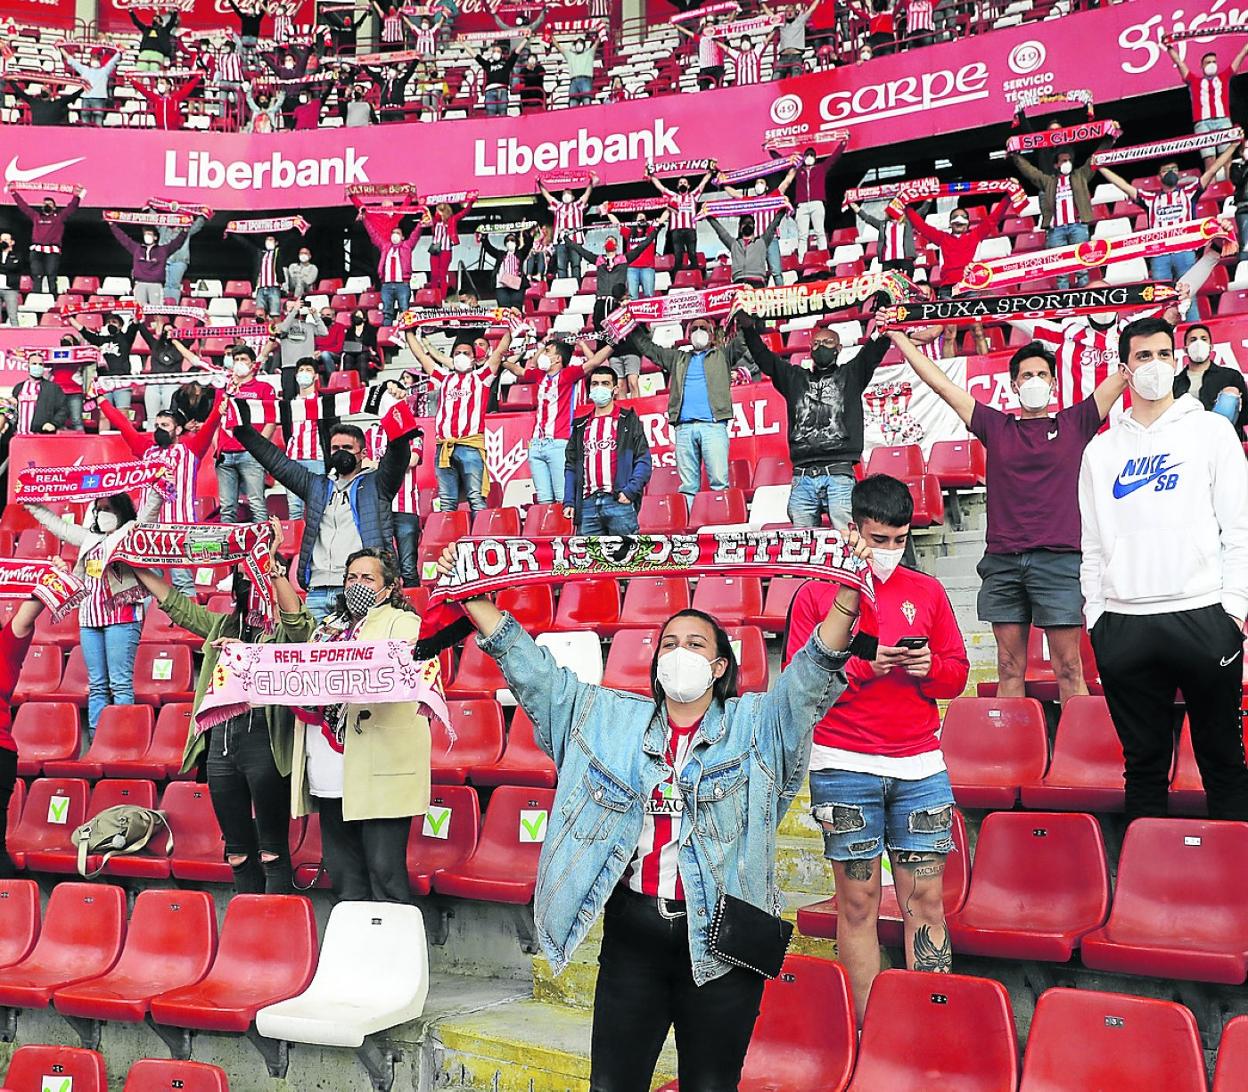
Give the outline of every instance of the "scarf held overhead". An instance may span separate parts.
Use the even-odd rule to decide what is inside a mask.
[[[224,234],[268,234],[292,230],[296,230],[305,235],[310,225],[301,215],[291,215],[244,220],[230,220],[224,230]]]
[[[893,271],[874,270],[859,275],[771,287],[740,286],[735,302],[740,309],[759,318],[792,318],[833,312],[859,305],[882,291],[894,302],[911,298],[915,287],[903,276]]]
[[[1229,127],[1204,133],[1157,141],[1144,144],[1111,149],[1093,155],[1089,163],[1094,169],[1102,166],[1141,160],[1175,156],[1212,147],[1240,142],[1245,138],[1242,127]]]
[[[934,179],[927,179],[908,185],[903,185],[898,195],[884,210],[891,219],[900,220],[905,217],[905,207],[916,202],[942,198],[996,194],[1007,194],[1016,212],[1021,212],[1027,203],[1027,196],[1017,179],[1009,179],[994,181],[967,181],[943,184],[938,182],[933,186]]]
[[[758,197],[725,198],[706,201],[701,207],[697,215],[697,219],[742,217],[767,212],[789,212],[793,208],[785,196],[760,196]]]
[[[1179,300],[1178,292],[1167,284],[1137,284],[1016,294],[996,297],[965,297],[953,299],[916,301],[887,308],[876,314],[881,326],[899,328],[943,324],[966,325],[988,320],[1060,320],[1076,316],[1113,311],[1120,312],[1154,308]]]
[[[54,621],[60,621],[86,597],[86,585],[71,572],[54,567],[50,562],[20,559],[2,559],[0,563],[0,599],[9,601],[36,598],[50,610]]]
[[[750,181],[799,166],[803,160],[801,155],[795,153],[728,171],[720,171],[715,178],[716,184],[731,185],[741,182]]]
[[[412,646],[405,641],[390,640],[377,642],[286,644],[230,644],[222,649],[208,689],[195,717],[195,731],[201,732],[237,716],[253,706],[277,705],[311,708],[350,704],[365,705],[402,702],[418,703],[424,712],[449,726],[449,712],[438,685],[438,660],[413,661]]]
[[[163,464],[147,461],[124,461],[84,466],[50,467],[33,465],[19,470],[13,500],[19,503],[57,504],[62,502],[87,503],[99,497],[131,492],[138,489],[158,487],[167,472]]]
[[[1116,139],[1121,135],[1121,128],[1115,120],[1103,119],[1057,129],[1047,129],[1011,137],[1007,140],[1006,151],[1012,153],[1018,153],[1041,149],[1061,148],[1076,143],[1093,140]]]
[[[101,216],[107,222],[159,227],[188,227],[194,223],[195,218],[192,214],[183,212],[141,211],[105,210]]]

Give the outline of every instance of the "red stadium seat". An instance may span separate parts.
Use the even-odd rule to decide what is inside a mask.
[[[1025,673],[1026,695],[1042,701],[1058,701],[1059,691],[1045,632],[1037,627],[1032,627],[1029,635]],[[1098,669],[1086,630],[1081,630],[1080,653],[1085,679],[1093,694],[1098,693]],[[979,696],[993,696],[996,691],[996,683],[981,683],[978,688]]]
[[[152,644],[184,644],[197,652],[203,646],[203,638],[174,624],[162,609],[149,609],[144,619],[140,640]],[[298,551],[300,539],[296,534],[284,533],[284,549]],[[284,521],[284,532],[289,532],[291,521]]]
[[[1248,824],[1190,819],[1139,819],[1129,824],[1119,859],[1113,907],[1106,925],[1083,939],[1082,960],[1089,968],[1134,974],[1240,985],[1248,974],[1248,891],[1242,876],[1242,863],[1248,850]]]
[[[63,653],[59,646],[52,644],[31,644],[23,661],[13,696],[13,705],[19,707],[30,701],[45,700],[60,688],[63,666]]]
[[[150,744],[144,753],[136,759],[111,759],[105,761],[105,775],[111,777],[150,778],[157,781],[172,778],[193,778],[195,773],[180,774],[180,770],[190,730],[191,702],[165,704],[159,710]]]
[[[180,881],[233,883],[233,871],[224,858],[224,840],[217,821],[207,785],[188,781],[169,783],[161,799],[161,806],[174,833],[174,850],[170,863],[172,876]]]
[[[80,748],[79,716],[76,706],[63,702],[31,702],[17,706],[11,729],[18,748],[18,775],[25,777],[38,776],[46,762],[66,760],[78,756]]]
[[[787,485],[793,482],[793,468],[791,463],[786,457],[778,456],[764,456],[759,458],[753,472],[752,486],[754,490],[767,485]]]
[[[961,807],[1009,810],[1017,802],[1020,785],[1036,783],[1044,776],[1048,757],[1048,738],[1043,706],[1032,698],[956,698],[949,705],[944,718],[941,743],[955,797]]]
[[[659,466],[653,468],[651,477],[646,486],[646,494],[651,496],[666,495],[678,495],[680,486],[680,475],[674,466]]]
[[[935,475],[942,489],[969,489],[984,484],[986,477],[986,452],[982,442],[975,439],[965,440],[939,441],[933,444],[927,462],[927,472]]]
[[[566,536],[575,533],[571,520],[563,514],[563,505],[556,503],[536,504],[529,507],[525,520],[523,531],[524,537],[531,538]]]
[[[703,279],[700,269],[684,269],[675,273],[673,277],[671,287],[675,289],[689,288],[700,289],[703,285]]]
[[[207,976],[197,983],[161,994],[151,1000],[151,1016],[158,1024],[225,1032],[246,1033],[259,1009],[304,992],[314,975],[318,952],[316,924],[311,902],[304,896],[236,894],[227,905],[216,957]]]
[[[620,617],[620,625],[628,627],[663,625],[675,612],[689,608],[691,601],[688,579],[682,577],[634,577],[629,580]]]
[[[648,492],[642,499],[638,512],[639,529],[642,533],[669,535],[686,532],[688,525],[688,510],[682,495],[677,493],[667,494],[656,494]]]
[[[421,528],[421,545],[430,557],[436,558],[446,546],[469,534],[470,526],[470,513],[462,510],[430,513],[425,519]]]
[[[1062,711],[1050,766],[1044,778],[1032,784],[1023,784],[1020,791],[1021,801],[1026,808],[1083,811],[1121,811],[1125,800],[1123,751],[1103,697],[1075,696],[1067,701]]]
[[[951,915],[961,907],[966,897],[969,883],[970,865],[965,824],[960,812],[955,807],[952,833],[955,851],[947,856],[943,884],[943,898],[946,915]],[[837,903],[834,897],[803,907],[797,913],[797,927],[804,935],[831,938],[836,937]],[[904,935],[902,913],[897,901],[895,886],[887,885],[882,890],[877,932],[881,945],[900,948]]]
[[[1248,1015],[1241,1015],[1232,1019],[1224,1026],[1218,1050],[1217,1061],[1212,1092],[1237,1092],[1248,1086]]]
[[[477,848],[463,865],[437,873],[433,881],[434,890],[445,895],[523,905],[532,901],[536,880],[538,858],[545,839],[554,798],[553,790],[530,787],[500,786],[491,794]]]
[[[492,698],[452,701],[448,702],[453,732],[434,718],[430,718],[432,781],[441,784],[463,784],[467,779],[470,766],[494,764],[501,758],[504,739],[504,727],[501,709],[497,701]]]
[[[1110,893],[1107,857],[1098,822],[1092,816],[1081,813],[994,812],[986,815],[980,830],[966,904],[947,919],[954,952],[1008,959],[1069,961],[1083,936],[1104,924],[1109,911]]]
[[[708,526],[745,523],[748,517],[744,494],[738,489],[729,489],[721,491],[701,491],[694,497],[690,510],[688,524],[691,531]]]
[[[472,535],[476,537],[515,537],[521,534],[521,518],[519,508],[488,508],[475,513],[472,523]]]
[[[223,295],[227,298],[243,299],[251,296],[253,291],[250,281],[244,280],[227,280],[224,286]],[[322,282],[321,293],[330,291],[325,286],[326,282]]]
[[[9,827],[6,842],[8,851],[16,868],[25,868],[27,853],[48,849],[60,849],[68,846],[70,833],[82,823],[86,812],[89,790],[87,782],[81,779],[50,779],[40,778],[31,783],[18,825]]]
[[[738,659],[738,676],[737,687],[738,693],[764,693],[768,688],[769,678],[768,657],[762,631],[755,626],[738,626],[726,625],[725,628]],[[647,660],[646,665],[648,671],[649,664]]]
[[[45,760],[43,774],[50,777],[83,777],[94,780],[105,776],[106,763],[117,761],[136,760],[146,752],[151,742],[154,720],[153,708],[142,705],[107,706],[101,712],[94,737],[86,753],[81,759]]]
[[[196,983],[208,972],[216,952],[217,924],[212,895],[199,891],[150,889],[140,892],[135,902],[124,949],[114,967],[103,975],[56,991],[53,998],[58,1013],[87,1019],[141,1022],[146,1016],[153,996]]]
[[[480,807],[476,790],[470,787],[434,785],[431,793],[429,808],[424,817],[413,822],[407,848],[407,868],[414,895],[425,896],[431,893],[434,876],[441,870],[461,867],[476,849],[480,832]]]
[[[50,1087],[75,1092],[108,1092],[108,1082],[104,1057],[96,1051],[64,1046],[48,1045],[25,1045],[18,1048],[13,1055],[6,1074],[4,1088],[13,1092],[41,1092]],[[47,1077],[53,1078],[51,1082],[45,1083]]]
[[[190,649],[184,645],[147,645],[140,642],[134,664],[134,691],[136,703],[158,706],[168,703],[193,701],[195,680]]]
[[[738,1085],[739,1092],[842,1092],[854,1067],[857,1039],[853,1008],[847,975],[841,964],[824,959],[792,954],[787,957],[780,975],[766,983],[759,1014]],[[662,1086],[659,1092],[678,1092],[678,1080]]]
[[[21,531],[16,546],[16,558],[46,559],[57,555],[61,548],[61,542],[50,532],[41,526]],[[76,619],[75,611],[66,616]]]
[[[53,692],[42,696],[45,700],[67,702],[80,708],[85,708],[87,703],[88,679],[84,656],[80,645],[70,650],[59,687]]]
[[[40,933],[41,923],[41,903],[38,885],[33,880],[23,879],[0,879],[0,968],[11,966],[25,959],[31,951]]]
[[[302,891],[312,887],[328,889],[332,886],[331,879],[324,866],[320,822],[319,814],[314,812],[308,815],[302,840],[297,850],[292,853],[292,865],[296,887]]]
[[[769,581],[762,610],[756,615],[748,619],[749,623],[757,626],[769,633],[783,633],[787,626],[790,607],[797,592],[806,581],[802,577],[774,576]]]
[[[757,577],[723,576],[703,576],[697,582],[691,607],[705,612],[717,619],[722,626],[738,626],[762,612],[763,596],[761,579]]]
[[[77,611],[72,611],[56,622],[50,612],[44,611],[39,616],[36,622],[33,640],[37,643],[56,644],[63,650],[69,650],[80,644],[80,627]]]
[[[99,781],[93,788],[86,810],[86,818],[90,819],[110,807],[128,805],[150,808],[157,806],[153,782],[115,779]],[[146,848],[137,854],[113,857],[105,868],[106,874],[157,879],[167,878],[170,873],[168,858],[161,852],[166,848],[168,833],[162,829],[157,831]],[[77,869],[77,849],[72,845],[67,831],[61,845],[28,852],[26,856],[26,869],[37,872],[74,873]],[[88,871],[99,869],[103,855],[91,854],[87,858]]]
[[[28,957],[15,965],[0,970],[0,1005],[16,1008],[47,1008],[54,990],[104,974],[117,961],[126,931],[126,897],[122,887],[93,883],[63,882],[53,887],[45,912],[40,936]]]
[[[934,474],[926,473],[902,479],[910,490],[914,504],[912,527],[921,528],[943,524],[944,520],[944,503],[940,485]]]
[[[921,447],[916,444],[877,447],[872,450],[865,469],[867,475],[884,474],[901,479],[917,477],[926,473],[927,469]]]
[[[1187,1007],[1173,1002],[1084,989],[1053,988],[1044,992],[1037,1003],[1031,1023],[1023,1065],[1021,1092],[1046,1092],[1058,1089],[1112,1090],[1164,1089],[1168,1092],[1205,1092],[1207,1086],[1203,1051],[1195,1018]]]
[[[656,628],[626,628],[618,631],[612,640],[605,664],[602,686],[647,696],[651,695],[651,663],[657,649],[660,631]]]
[[[508,732],[504,753],[498,763],[472,767],[469,772],[469,780],[476,785],[490,786],[506,784],[555,787],[557,774],[553,761],[536,745],[532,723],[523,709],[517,706]]]
[[[534,384],[514,383],[507,387],[502,408],[503,412],[520,412],[534,410],[537,404],[537,389]]]
[[[1175,765],[1168,794],[1168,809],[1171,815],[1204,816],[1207,812],[1207,804],[1203,781],[1195,759],[1189,720],[1184,717],[1175,759]]]
[[[1017,1086],[1018,1050],[1009,993],[998,981],[955,974],[943,975],[888,969],[875,978],[866,1009],[851,1092],[895,1092],[902,1089],[955,1089],[959,1092],[1009,1092]]]
[[[227,1073],[217,1066],[206,1063],[173,1059],[146,1058],[135,1062],[129,1070],[123,1092],[166,1092],[171,1089],[187,1092],[230,1092]]]
[[[525,630],[532,634],[549,631],[553,627],[555,606],[553,591],[550,585],[522,585],[504,589],[497,596],[496,605],[500,611],[510,612]]]
[[[621,606],[619,582],[613,578],[568,581],[563,584],[560,593],[557,612],[552,629],[560,631],[590,630],[609,635],[619,627]]]
[[[446,696],[452,698],[494,698],[498,690],[509,688],[495,660],[479,649],[475,634],[466,640],[454,680],[446,688]]]

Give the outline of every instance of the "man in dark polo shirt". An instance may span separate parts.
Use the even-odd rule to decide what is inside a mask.
[[[982,404],[954,382],[900,330],[889,335],[917,375],[953,409],[988,451],[986,552],[978,567],[982,583],[978,599],[979,620],[991,623],[997,647],[998,697],[1025,697],[1025,674],[1030,626],[1044,628],[1061,701],[1087,692],[1080,654],[1083,601],[1079,583],[1081,531],[1077,489],[1082,453],[1127,385],[1117,368],[1087,398],[1052,415],[1057,364],[1052,353],[1038,341],[1019,348],[1009,361],[1011,384],[1022,409],[1017,417]]]

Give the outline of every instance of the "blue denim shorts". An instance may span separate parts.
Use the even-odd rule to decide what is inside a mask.
[[[948,774],[945,770],[919,780],[905,780],[839,770],[810,771],[811,812],[823,829],[826,858],[833,861],[870,860],[882,855],[883,850],[946,854],[954,850],[952,835],[954,799]]]

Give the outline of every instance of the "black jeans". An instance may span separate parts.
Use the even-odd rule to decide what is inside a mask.
[[[263,708],[212,728],[207,759],[207,774],[212,804],[224,836],[226,857],[245,856],[241,865],[233,865],[237,893],[286,894],[292,891],[289,839],[290,803],[290,776],[282,776],[276,768]],[[273,860],[261,860],[262,852],[275,855]]]
[[[369,901],[411,903],[412,897],[406,866],[406,849],[412,821],[411,817],[347,821],[343,819],[341,799],[318,798],[324,861],[338,899],[346,901]]]
[[[31,250],[29,253],[30,271],[36,290],[55,295],[57,291],[56,283],[60,265],[61,253],[51,253]]]
[[[355,370],[360,377],[362,385],[368,385],[370,372],[369,365],[370,357],[367,351],[356,352],[352,351],[344,351],[341,355],[341,370],[345,372]]]
[[[1127,821],[1144,816],[1158,817],[1167,815],[1167,792],[1174,746],[1174,701],[1176,689],[1183,694],[1194,748],[1211,819],[1248,820],[1248,778],[1241,722],[1243,636],[1220,604],[1187,611],[1149,615],[1102,614],[1090,635],[1111,717],[1124,749]]]
[[[660,914],[656,901],[618,887],[606,904],[593,1018],[590,1092],[649,1092],[657,1060],[669,1029],[674,1024],[681,1092],[735,1092],[760,1006],[765,979],[739,967],[699,987],[693,983],[685,916],[668,919]]]
[[[8,808],[17,778],[17,770],[18,756],[16,751],[0,748],[0,879],[11,879],[17,874],[6,848]]]
[[[684,268],[696,269],[698,264],[697,233],[696,229],[669,229],[670,249],[671,253],[674,258],[674,270],[678,271]],[[687,257],[687,265],[683,261]]]

